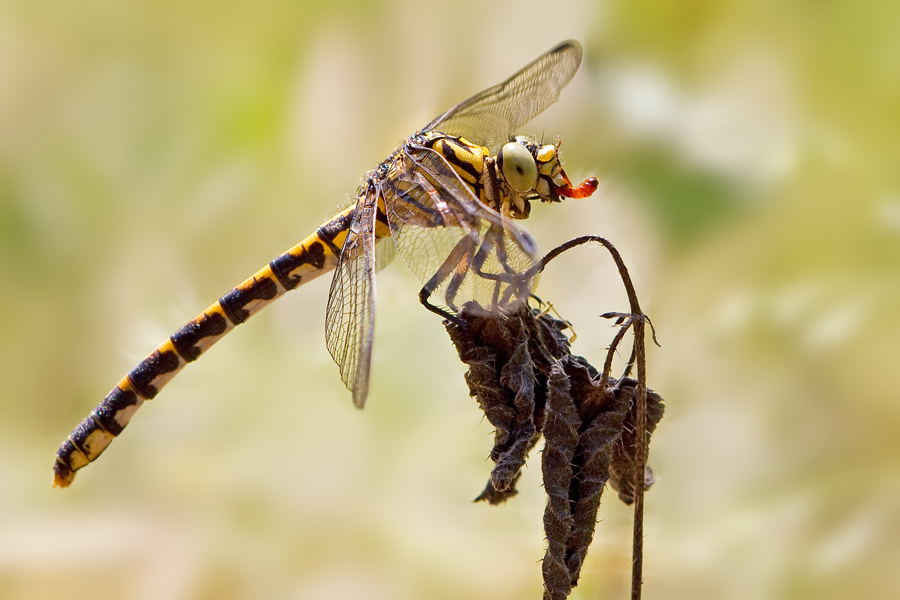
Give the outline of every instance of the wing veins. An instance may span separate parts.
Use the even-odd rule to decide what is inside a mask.
[[[578,41],[570,40],[560,44],[524,67],[506,80],[459,103],[429,123],[422,131],[438,130],[451,135],[460,136],[488,147],[493,151],[506,141],[511,133],[543,111],[558,100],[561,90],[571,81],[579,67],[584,52]]]

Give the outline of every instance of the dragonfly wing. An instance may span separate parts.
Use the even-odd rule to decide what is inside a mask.
[[[427,125],[423,130],[428,132],[434,130],[461,137],[488,147],[493,151],[508,140],[510,134],[558,100],[561,90],[571,81],[579,67],[583,56],[582,46],[577,41],[571,40],[562,43],[537,59],[501,83],[485,90],[456,105]]]
[[[376,271],[380,271],[389,265],[397,256],[397,250],[394,244],[387,240],[380,243],[376,237],[375,254]]]
[[[440,273],[434,286],[449,307],[455,309],[462,303],[473,300],[488,314],[510,313],[526,299],[534,283],[534,275],[529,272],[538,259],[537,245],[530,235],[511,220],[504,217],[481,202],[441,154],[430,148],[409,145],[398,161],[398,175],[386,182],[383,190],[392,237],[399,253],[412,271],[426,285]]]
[[[326,345],[335,362],[339,365],[342,380],[352,393],[354,404],[361,409],[365,404],[368,393],[374,330],[376,256],[375,251],[375,224],[378,193],[371,187],[364,196],[354,217],[342,249],[331,286],[326,311]]]

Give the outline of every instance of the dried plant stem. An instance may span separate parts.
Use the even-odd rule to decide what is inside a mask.
[[[562,253],[576,246],[591,242],[599,243],[606,248],[615,262],[627,294],[631,314],[608,313],[602,316],[609,318],[617,318],[622,325],[610,345],[601,381],[609,381],[613,357],[616,349],[629,328],[633,328],[634,340],[633,351],[623,377],[627,376],[633,364],[636,364],[638,385],[635,394],[636,406],[636,439],[633,448],[635,465],[632,491],[634,500],[632,581],[631,600],[640,600],[642,580],[643,519],[646,461],[647,393],[647,377],[645,343],[645,322],[647,318],[641,310],[631,278],[621,256],[613,244],[604,238],[590,235],[573,239],[559,246],[546,255],[535,268],[537,272],[542,271],[549,262]]]

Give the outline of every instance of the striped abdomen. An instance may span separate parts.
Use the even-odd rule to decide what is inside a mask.
[[[153,398],[184,367],[195,360],[233,328],[247,320],[286,292],[334,269],[342,246],[357,208],[352,206],[330,219],[304,240],[275,259],[248,279],[233,289],[175,333],[128,373],[66,439],[57,452],[54,467],[54,486],[66,487],[72,482],[76,471],[96,459],[110,443],[120,433],[143,402]],[[375,236],[382,238],[391,235],[380,210]]]

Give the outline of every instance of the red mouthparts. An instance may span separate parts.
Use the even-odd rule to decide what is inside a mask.
[[[557,188],[557,194],[564,197],[578,199],[587,197],[593,194],[599,186],[599,180],[595,177],[591,177],[582,182],[579,186],[573,188],[566,177],[567,185]]]

